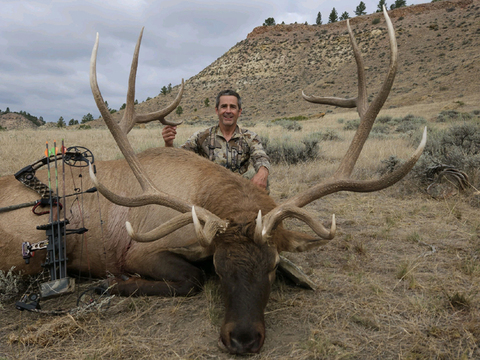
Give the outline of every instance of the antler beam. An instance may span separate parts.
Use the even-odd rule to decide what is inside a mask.
[[[325,239],[333,238],[334,230],[328,231],[322,227],[315,224],[311,218],[306,216],[302,207],[326,195],[341,191],[364,192],[373,192],[389,187],[403,178],[413,167],[421,155],[426,143],[426,127],[424,131],[422,141],[409,160],[393,172],[377,179],[363,181],[349,179],[360,154],[372,128],[375,120],[386,100],[393,84],[397,68],[397,46],[394,28],[385,7],[382,7],[388,31],[390,42],[390,64],[388,72],[379,92],[369,105],[367,101],[367,93],[363,60],[348,20],[347,24],[350,40],[357,66],[358,80],[358,97],[351,99],[345,99],[333,97],[319,97],[302,95],[306,100],[311,102],[349,108],[356,107],[360,117],[360,124],[349,147],[338,168],[332,177],[293,197],[268,213],[263,220],[263,236],[269,237],[271,233],[282,220],[288,217],[295,217],[303,220],[321,237]],[[334,219],[331,227],[334,229]]]
[[[136,114],[134,108],[136,71],[137,73],[139,51],[143,32],[143,28],[136,45],[132,62],[128,85],[126,108],[122,119],[119,124],[112,117],[103,99],[97,82],[96,69],[96,62],[99,40],[98,32],[92,52],[90,67],[90,84],[95,101],[105,122],[136,178],[140,184],[143,192],[140,196],[126,197],[115,194],[109,190],[99,182],[90,165],[90,175],[99,192],[112,202],[122,206],[135,207],[153,204],[169,207],[182,213],[189,213],[190,215],[186,216],[182,214],[146,234],[135,234],[131,225],[127,224],[128,233],[133,238],[139,241],[151,241],[156,240],[194,221],[190,212],[193,205],[188,203],[177,197],[169,195],[157,189],[140,162],[127,138],[127,134],[136,123],[143,123],[158,120],[165,125],[177,125],[181,123],[169,122],[164,118],[177,107],[183,94],[184,84],[183,78],[181,88],[175,100],[163,110],[146,114]],[[223,231],[227,226],[227,222],[219,218],[203,208],[197,208],[198,218],[205,223],[205,228]],[[208,246],[209,241],[213,240],[212,230],[208,230],[205,238],[201,239],[203,245]]]

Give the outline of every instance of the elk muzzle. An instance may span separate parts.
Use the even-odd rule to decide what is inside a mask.
[[[232,354],[242,355],[256,353],[260,351],[263,345],[265,338],[265,326],[262,316],[262,321],[258,321],[251,324],[237,324],[234,322],[230,322],[224,323],[221,329],[219,342],[219,346],[226,351]]]

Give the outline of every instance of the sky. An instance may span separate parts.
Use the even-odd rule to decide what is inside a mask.
[[[315,23],[319,11],[322,16],[323,23],[327,23],[330,12],[335,8],[339,16],[346,10],[352,18],[360,0],[235,0],[231,1],[211,0],[155,0],[59,0],[55,1],[39,0],[0,0],[0,111],[24,111],[50,122],[57,122],[61,116],[67,123],[71,119],[81,120],[84,115],[91,113],[96,119],[99,115],[91,93],[89,82],[89,66],[91,54],[97,31],[100,39],[97,62],[97,78],[103,97],[111,108],[117,109],[125,102],[129,72],[134,48],[142,27],[145,27],[141,46],[137,76],[136,98],[140,102],[157,95],[163,86],[180,84],[182,78],[187,80],[204,69],[240,41],[244,40],[255,27],[262,25],[266,18],[273,17],[277,23]],[[376,11],[379,0],[365,0],[367,15]],[[427,1],[421,0],[407,0],[407,6]],[[394,0],[387,0],[388,8]]]

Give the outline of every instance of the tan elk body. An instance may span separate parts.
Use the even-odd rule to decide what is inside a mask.
[[[308,101],[345,107],[357,107],[362,121],[350,147],[334,175],[279,205],[265,192],[249,181],[207,160],[181,149],[163,148],[150,149],[136,156],[128,141],[127,134],[135,124],[158,120],[168,125],[164,117],[178,106],[183,92],[183,83],[177,99],[167,108],[152,114],[135,114],[134,106],[136,73],[141,36],[136,47],[130,75],[125,114],[119,125],[113,121],[98,88],[96,77],[97,38],[92,55],[90,79],[93,94],[98,107],[126,160],[97,162],[97,177],[91,172],[92,180],[84,179],[86,188],[96,185],[102,195],[99,200],[104,225],[90,225],[85,246],[81,235],[70,235],[67,239],[67,253],[70,271],[91,272],[94,276],[105,277],[107,271],[117,275],[133,273],[143,276],[125,281],[118,279],[114,291],[124,295],[189,295],[201,289],[203,277],[195,261],[212,258],[220,281],[225,303],[225,318],[221,328],[219,344],[232,354],[256,353],[260,351],[265,339],[264,313],[281,251],[304,251],[319,247],[335,235],[335,218],[327,230],[305,210],[304,206],[326,195],[340,191],[368,192],[381,190],[396,183],[408,173],[420,156],[426,141],[426,134],[412,157],[392,173],[375,180],[359,181],[349,178],[374,122],[390,91],[396,71],[397,51],[393,27],[384,8],[390,38],[391,62],[386,79],[378,95],[368,105],[363,62],[351,30],[348,26],[358,70],[358,97],[351,99],[304,97]],[[20,254],[22,241],[38,242],[45,236],[34,226],[48,222],[32,214],[28,208],[0,215],[0,270],[8,271],[12,265],[28,274],[40,272],[41,256],[35,258],[26,266]],[[0,178],[0,207],[37,199],[36,194],[15,180],[13,176]],[[281,222],[288,217],[295,217],[305,222],[319,237],[286,230]],[[99,207],[96,195],[87,195],[83,201],[83,216],[89,221],[98,220]],[[80,205],[69,200],[66,204],[71,227],[81,226],[82,218]]]

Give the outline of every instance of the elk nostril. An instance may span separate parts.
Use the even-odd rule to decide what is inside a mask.
[[[263,340],[263,335],[259,332],[246,332],[234,334],[233,332],[229,332],[230,340],[230,349],[233,353],[240,354],[255,353],[259,352],[261,348],[263,343],[262,338]]]

